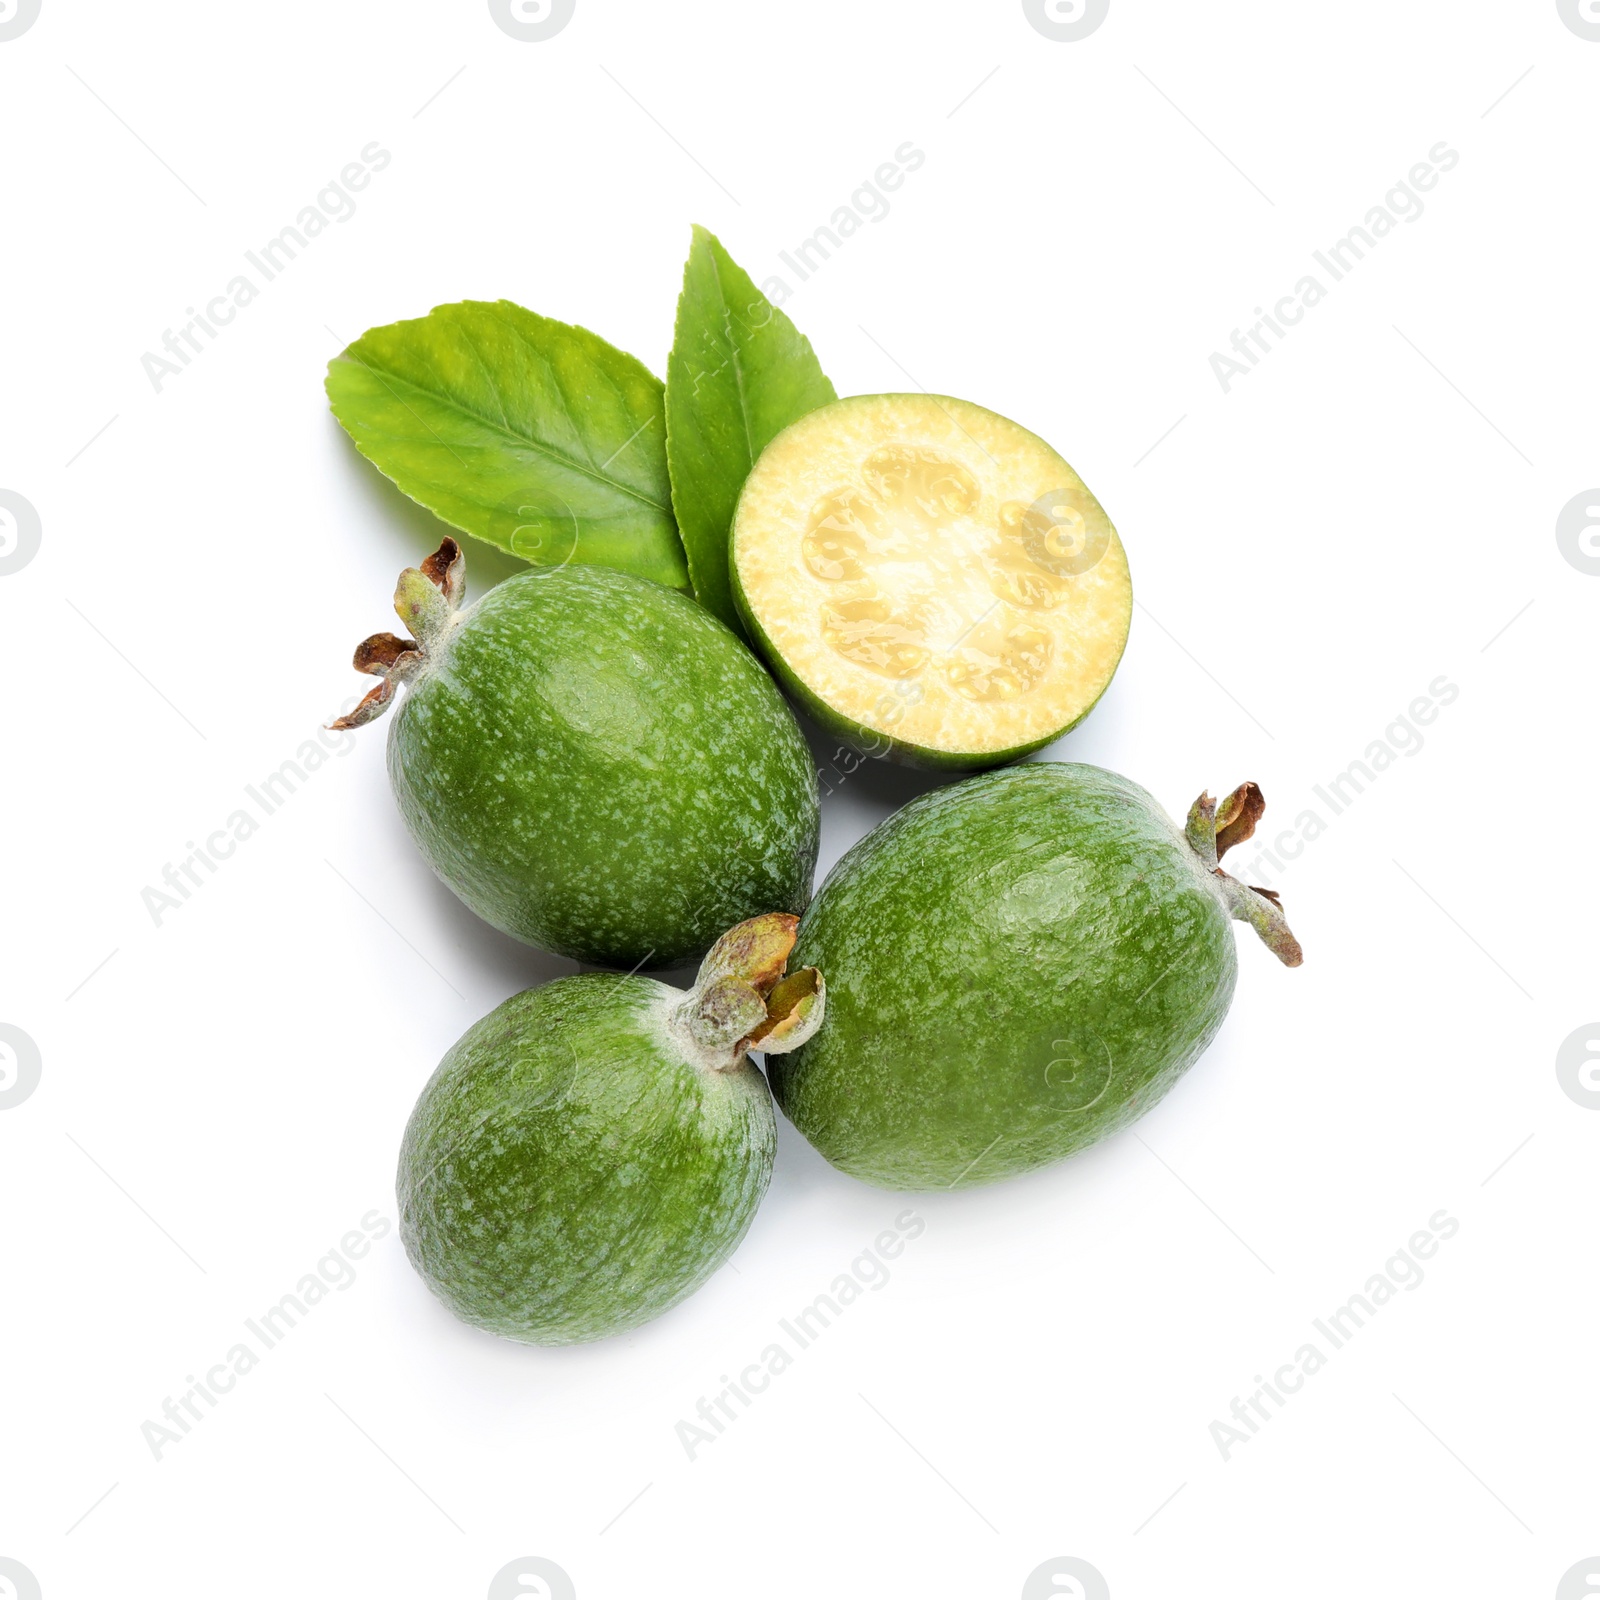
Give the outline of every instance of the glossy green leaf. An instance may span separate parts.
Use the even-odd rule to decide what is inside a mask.
[[[510,302],[465,302],[438,307],[426,317],[371,329],[330,363],[326,386],[333,411],[363,454],[400,489],[452,525],[538,565],[589,564],[612,567],[677,588],[687,587],[688,574],[673,514],[666,456],[662,384],[640,362],[584,329],[539,316]]]
[[[733,603],[728,572],[728,535],[739,493],[757,457],[774,436],[792,422],[837,398],[809,343],[782,311],[773,306],[710,233],[696,226],[685,271],[666,386],[667,445],[672,495],[697,599],[732,628],[743,631]]]

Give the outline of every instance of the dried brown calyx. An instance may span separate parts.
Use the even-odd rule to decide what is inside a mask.
[[[388,708],[399,685],[415,678],[445,639],[459,617],[465,593],[465,559],[456,541],[448,535],[420,567],[408,568],[401,573],[394,596],[394,609],[412,636],[408,641],[388,632],[371,635],[356,648],[353,663],[357,671],[382,678],[352,712],[329,725],[336,730],[359,727],[382,715]]]
[[[1187,818],[1186,838],[1205,868],[1217,878],[1232,918],[1251,924],[1267,947],[1288,967],[1302,965],[1304,952],[1286,922],[1278,894],[1271,889],[1247,886],[1222,871],[1218,862],[1232,847],[1251,838],[1265,810],[1265,800],[1258,785],[1246,781],[1219,804],[1205,791],[1194,803]]]
[[[743,922],[724,934],[705,956],[693,987],[676,1013],[678,1021],[709,1069],[727,1071],[739,1066],[751,1048],[770,1054],[792,1051],[812,1036],[823,1021],[826,989],[820,971],[807,966],[785,976],[785,968],[796,939],[798,918],[788,913],[769,913]]]

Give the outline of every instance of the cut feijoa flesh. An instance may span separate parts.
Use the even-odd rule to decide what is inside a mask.
[[[1049,743],[1084,718],[1108,686],[1126,643],[1133,596],[1125,553],[1110,519],[1076,473],[1046,442],[1005,418],[963,400],[924,394],[891,394],[841,399],[793,423],[771,442],[747,479],[736,512],[730,546],[731,579],[741,615],[781,681],[815,719],[860,747],[923,767],[964,768],[998,765]]]

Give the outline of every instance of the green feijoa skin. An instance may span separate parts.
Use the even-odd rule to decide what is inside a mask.
[[[760,664],[731,632],[685,595],[611,568],[576,566],[518,574],[463,610],[464,561],[453,538],[401,578],[394,605],[414,638],[375,634],[357,648],[355,666],[384,680],[339,727],[358,726],[381,714],[406,684],[387,743],[389,775],[402,814],[425,859],[468,906],[493,926],[544,949],[603,967],[667,967],[695,959],[731,924],[769,911],[800,912],[808,902],[818,845],[819,809],[815,768],[793,714]]]
[[[770,1094],[746,1053],[751,1047],[775,1055],[802,1043],[823,1019],[822,977],[810,968],[781,979],[798,919],[774,913],[739,925],[713,947],[691,992],[633,975],[585,974],[515,995],[468,1031],[446,1056],[417,1102],[404,1136],[397,1185],[402,1237],[412,1264],[437,1296],[463,1321],[526,1344],[563,1345],[598,1339],[646,1324],[697,1289],[738,1246],[768,1185],[776,1137]]]
[[[1063,1159],[1129,1124],[1158,1101],[1206,1048],[1227,1014],[1237,974],[1232,918],[1249,922],[1286,965],[1300,965],[1301,953],[1272,892],[1248,888],[1220,871],[1218,856],[1251,835],[1265,805],[1257,786],[1245,783],[1221,804],[1202,794],[1181,832],[1143,788],[1092,765],[1040,762],[987,773],[924,795],[887,820],[837,863],[802,922],[794,959],[820,967],[829,977],[828,1024],[809,1044],[768,1069],[774,1095],[800,1132],[834,1165],[873,1184],[892,1189],[954,1188],[993,1182]]]

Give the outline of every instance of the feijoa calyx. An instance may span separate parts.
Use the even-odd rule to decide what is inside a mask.
[[[1249,888],[1221,871],[1219,857],[1251,834],[1265,804],[1256,785],[1244,784],[1219,804],[1202,794],[1181,832],[1148,793],[1125,778],[1092,766],[1039,762],[984,774],[921,796],[856,845],[833,869],[801,923],[794,959],[823,968],[829,983],[828,1024],[802,1048],[768,1066],[773,1093],[795,1125],[833,1164],[869,1182],[894,1189],[944,1189],[988,1183],[1057,1161],[1128,1125],[1161,1098],[1208,1046],[1228,1011],[1237,973],[1232,918],[1247,921],[1286,965],[1299,965],[1302,955],[1272,891]]]
[[[727,926],[765,912],[801,912],[809,897],[820,827],[816,774],[798,724],[765,670],[726,627],[684,595],[620,571],[580,565],[518,573],[463,610],[465,560],[449,537],[425,563],[402,573],[394,603],[412,638],[375,634],[357,648],[355,666],[383,680],[338,727],[358,726],[381,714],[406,685],[389,730],[388,769],[400,810],[418,847],[445,883],[484,920],[530,944],[597,965],[667,967],[698,958]]]
[[[730,541],[731,586],[745,626],[787,689],[816,720],[858,746],[917,765],[953,769],[995,766],[1047,744],[1085,717],[1111,681],[1128,635],[1132,596],[1127,560],[1113,524],[1077,473],[1043,440],[1000,415],[965,401],[922,393],[846,398],[812,412],[774,437],[751,471],[738,502]]]
[[[516,995],[470,1029],[445,1057],[415,1106],[404,1137],[397,1184],[402,1236],[410,1261],[438,1297],[462,1320],[520,1342],[552,1346],[593,1340],[642,1325],[689,1295],[734,1251],[768,1185],[776,1137],[767,1084],[746,1057],[751,1048],[776,1055],[803,1042],[822,1021],[825,988],[815,968],[783,975],[797,923],[793,915],[773,914],[742,923],[715,943],[689,993],[635,975],[583,974]]]

